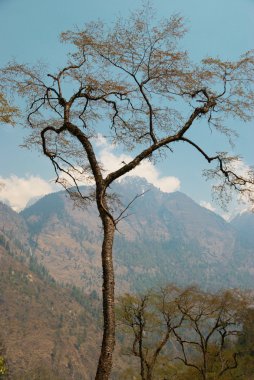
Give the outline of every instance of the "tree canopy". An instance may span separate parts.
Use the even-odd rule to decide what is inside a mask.
[[[108,29],[102,22],[94,22],[87,24],[83,30],[63,32],[61,36],[63,42],[73,44],[76,50],[69,57],[69,64],[54,74],[46,74],[46,68],[41,65],[34,67],[13,63],[3,70],[3,82],[28,100],[28,111],[26,115],[25,124],[32,128],[34,139],[29,141],[42,143],[44,153],[50,158],[58,175],[62,170],[64,179],[57,179],[67,187],[83,176],[93,177],[94,171],[89,158],[83,156],[83,149],[77,142],[78,129],[70,133],[71,124],[85,132],[91,143],[101,134],[114,144],[119,144],[129,150],[140,151],[133,160],[124,164],[117,170],[105,176],[105,183],[107,187],[115,180],[136,167],[142,160],[171,151],[171,146],[178,142],[189,144],[201,154],[208,163],[214,163],[213,167],[207,173],[207,177],[216,177],[216,190],[221,195],[227,190],[235,189],[252,195],[248,184],[253,185],[253,172],[236,174],[236,164],[240,157],[221,152],[210,155],[196,142],[192,140],[189,133],[194,125],[201,120],[212,130],[216,130],[232,138],[235,132],[225,125],[227,118],[236,118],[245,122],[253,118],[254,98],[253,85],[254,57],[251,51],[242,55],[239,60],[234,62],[208,57],[199,64],[191,63],[187,52],[179,49],[178,42],[186,32],[183,20],[179,15],[175,15],[157,25],[150,11],[145,7],[141,13],[135,13],[127,20],[118,20],[113,27]],[[99,162],[101,169],[106,164]]]
[[[0,92],[0,123],[13,125],[15,116],[18,116],[18,112],[17,108],[11,106],[7,100],[3,93]]]

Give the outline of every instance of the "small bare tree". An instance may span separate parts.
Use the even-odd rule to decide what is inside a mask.
[[[242,322],[242,313],[247,307],[246,301],[242,295],[228,291],[220,293],[214,294],[205,293],[195,288],[189,288],[181,294],[178,300],[176,300],[179,311],[182,315],[183,321],[181,328],[174,329],[174,334],[178,343],[181,355],[176,358],[181,360],[185,366],[189,367],[195,370],[197,377],[203,380],[214,379],[218,379],[223,376],[226,372],[237,368],[238,364],[237,357],[238,354],[235,348],[231,351],[229,347],[236,343],[236,337],[241,334]]]
[[[28,107],[22,113],[26,116],[24,124],[31,129],[31,137],[27,143],[40,144],[44,153],[52,164],[56,173],[56,181],[61,183],[65,188],[76,185],[78,198],[88,202],[95,199],[103,227],[103,241],[101,253],[103,273],[103,304],[104,324],[103,337],[96,379],[108,379],[112,365],[112,358],[115,342],[114,284],[114,274],[112,253],[114,236],[118,222],[122,218],[124,209],[117,216],[109,205],[108,190],[111,184],[135,168],[144,160],[154,158],[159,154],[167,154],[178,142],[190,145],[203,156],[208,163],[213,165],[209,174],[222,181],[216,183],[217,191],[222,195],[226,189],[252,194],[253,172],[237,174],[234,169],[239,158],[222,153],[211,155],[191,138],[190,131],[198,121],[202,121],[205,127],[224,133],[230,137],[230,130],[224,126],[224,118],[234,117],[244,121],[249,120],[253,115],[254,104],[253,81],[254,58],[251,52],[246,53],[236,62],[223,61],[219,59],[207,58],[198,65],[190,63],[187,52],[179,50],[177,43],[185,32],[182,18],[176,15],[156,25],[152,16],[153,12],[145,8],[140,12],[134,13],[127,21],[118,20],[112,28],[108,29],[100,22],[90,23],[82,30],[62,33],[62,41],[72,43],[76,50],[70,55],[68,64],[54,74],[48,74],[44,66],[31,67],[13,62],[1,72],[1,80],[6,89],[10,88],[27,101]],[[95,146],[99,133],[124,149],[134,150],[134,158],[127,162],[122,162],[118,169],[111,172],[105,172],[103,167],[106,163],[101,162]],[[95,195],[83,193],[78,185],[84,177],[93,179],[95,186]]]
[[[154,371],[157,363],[174,330],[180,327],[183,319],[179,311],[175,302],[175,298],[179,295],[179,290],[174,286],[169,286],[156,292],[152,291],[142,295],[124,295],[119,299],[118,308],[118,319],[120,324],[131,342],[130,354],[139,358],[140,368],[140,375],[142,380],[150,380],[154,379]]]

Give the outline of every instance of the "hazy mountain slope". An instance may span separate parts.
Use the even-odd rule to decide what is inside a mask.
[[[80,286],[85,286],[88,292],[99,286],[101,277],[100,270],[100,242],[101,238],[99,225],[100,221],[97,215],[97,211],[92,207],[85,209],[75,208],[72,202],[64,191],[48,195],[21,213],[26,221],[31,232],[30,241],[33,251],[49,270],[52,275],[60,282],[74,283]]]
[[[46,204],[36,204],[35,218],[27,224],[24,218],[13,211],[7,206],[0,204],[0,341],[4,348],[10,372],[10,378],[15,380],[37,378],[34,372],[36,369],[46,371],[45,378],[53,371],[59,375],[58,379],[65,380],[69,379],[84,380],[94,378],[100,347],[102,334],[101,327],[101,318],[102,306],[97,294],[86,289],[86,295],[82,289],[69,286],[62,286],[51,277],[47,270],[39,261],[34,247],[36,243],[35,237],[45,234],[46,229],[39,229],[49,222],[49,226],[52,226],[52,235],[60,229],[61,221],[53,227],[52,220],[57,220],[54,207],[58,199],[60,210],[62,205],[66,200],[64,192],[57,195],[57,200],[53,196],[46,200]],[[112,373],[112,380],[119,378],[118,371],[125,367],[125,363],[119,355],[119,348],[117,344],[115,355],[115,366]],[[69,216],[68,206],[72,208],[72,203],[66,202],[67,225],[71,225],[75,232],[78,216],[72,211]],[[56,255],[56,263],[62,259]],[[49,245],[54,254],[54,245]],[[61,197],[65,200],[61,204]],[[62,217],[65,209],[62,209]]]
[[[240,215],[239,215],[231,221],[231,225],[234,227],[236,235],[237,242],[235,252],[234,259],[238,268],[238,272],[245,273],[247,277],[252,278],[252,286],[250,283],[250,287],[253,288],[254,280],[254,214],[250,212],[246,212]]]
[[[126,219],[126,223],[134,229],[136,228],[139,232],[139,236],[145,241],[148,239],[160,242],[175,242],[186,245],[190,250],[192,245],[198,246],[199,250],[204,252],[207,259],[211,261],[223,261],[231,257],[234,248],[235,240],[233,228],[218,215],[202,207],[197,204],[184,194],[179,192],[168,194],[160,192],[157,188],[151,187],[151,190],[138,200],[135,206],[134,215]],[[119,192],[126,194],[123,183],[119,188]],[[138,185],[133,192],[138,192]]]
[[[254,267],[253,256],[240,243],[234,227],[212,212],[198,205],[185,195],[179,192],[169,194],[163,193],[142,179],[126,179],[114,186],[113,191],[121,195],[120,199],[124,207],[138,194],[145,193],[133,203],[128,211],[129,216],[119,224],[119,231],[116,235],[114,254],[118,291],[149,286],[155,282],[174,282],[185,284],[196,282],[208,287],[251,286],[254,278],[249,269]],[[100,252],[101,232],[98,213],[95,207],[90,207],[85,209],[73,208],[73,204],[63,191],[46,196],[30,207],[24,210],[21,215],[26,221],[31,234],[30,239],[35,254],[58,281],[71,282],[86,288],[88,292],[101,286]],[[244,269],[244,261],[248,261],[248,270]]]
[[[49,273],[58,281],[82,286],[88,295],[93,289],[100,290],[101,283],[100,254],[101,230],[97,211],[95,207],[84,209],[76,208],[63,191],[44,197],[18,215],[7,206],[0,204],[0,330],[13,376],[19,373],[27,373],[30,369],[41,366],[59,371],[61,380],[68,379],[72,376],[76,379],[89,379],[94,374],[100,341],[100,334],[95,316],[100,315],[100,303],[93,294],[84,298],[78,289],[63,288],[53,281]],[[180,192],[165,194],[140,179],[124,180],[113,188],[120,196],[124,208],[137,194],[145,193],[133,203],[128,211],[130,215],[119,224],[119,231],[116,236],[114,252],[115,256],[116,280],[117,291],[121,292],[151,286],[156,283],[175,282],[181,284],[189,284],[197,281],[204,286],[214,288],[236,286],[253,288],[254,272],[253,215],[241,215],[229,224],[212,212],[199,206],[188,197]],[[118,379],[117,370],[125,367],[119,356],[119,347],[116,352],[116,364],[113,378]],[[82,301],[83,306],[75,300]]]
[[[29,253],[30,249],[29,241],[30,233],[27,226],[26,222],[23,217],[14,211],[8,206],[0,202],[0,238],[2,237],[10,246],[11,250],[14,251],[16,255],[21,255],[25,253]]]
[[[220,217],[212,212],[198,205],[185,195],[179,192],[168,194],[162,193],[157,189],[153,188],[137,202],[134,216],[126,219],[126,223],[137,232],[137,237],[132,241],[126,237],[117,239],[116,252],[121,258],[123,263],[127,261],[127,266],[133,270],[141,272],[145,269],[153,273],[153,281],[160,282],[170,281],[185,284],[196,282],[206,286],[231,286],[239,280],[235,278],[233,258],[235,247],[235,230]],[[143,282],[143,278],[137,275],[137,281]]]
[[[43,368],[49,370],[54,370],[61,375],[61,379],[90,379],[94,372],[98,353],[99,341],[99,334],[95,325],[95,321],[87,309],[74,300],[69,289],[64,289],[53,282],[49,282],[46,276],[39,276],[33,271],[29,270],[23,262],[0,244],[0,338],[5,348],[11,378],[23,376],[36,368]],[[87,303],[91,303],[88,298]]]
[[[245,212],[235,217],[231,222],[231,224],[235,229],[237,233],[237,237],[240,241],[243,246],[243,247],[254,250],[253,249],[254,245],[254,213],[249,212]]]

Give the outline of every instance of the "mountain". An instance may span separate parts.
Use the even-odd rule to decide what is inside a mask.
[[[253,279],[254,274],[254,264],[253,266],[254,258],[254,212],[244,212],[234,218],[231,222],[231,224],[234,228],[236,232],[236,236],[237,244],[235,251],[235,261],[239,271],[246,274],[249,279]],[[250,282],[249,287],[253,288],[253,280],[252,281],[252,285]]]
[[[29,251],[30,247],[29,243],[29,239],[30,233],[27,226],[26,222],[23,217],[14,211],[8,206],[0,202],[0,236],[6,240],[13,250],[15,246],[16,255],[18,254],[18,250]]]
[[[242,246],[253,251],[254,243],[254,213],[250,212],[245,212],[241,214],[236,216],[231,222],[231,224],[235,229],[237,233],[237,236]]]
[[[5,349],[5,354],[10,372],[10,378],[23,379],[33,378],[30,372],[47,368],[50,373],[58,373],[61,379],[68,379],[72,378],[79,379],[89,379],[94,371],[95,363],[94,358],[98,357],[99,333],[98,328],[94,322],[94,318],[86,307],[75,300],[70,289],[65,289],[56,284],[53,280],[38,271],[29,269],[22,260],[16,257],[14,253],[6,250],[1,243],[0,251],[0,340]],[[87,296],[86,301],[87,305],[92,302]],[[34,264],[32,269],[36,269]]]
[[[97,212],[94,207],[82,208],[75,207],[65,192],[60,192],[45,196],[33,205],[21,212],[21,216],[28,226],[30,233],[30,244],[35,255],[48,269],[52,276],[59,282],[70,283],[86,288],[87,292],[97,289],[100,285],[101,276],[100,271],[100,244],[101,238],[100,233],[99,220],[97,216]]]
[[[11,378],[20,380],[34,378],[34,371],[48,370],[44,378],[62,380],[72,378],[86,380],[93,376],[97,360],[101,337],[100,326],[101,300],[100,302],[101,274],[100,247],[102,238],[100,220],[95,205],[77,207],[65,192],[61,191],[44,197],[18,214],[0,202],[0,344],[4,345],[7,359],[11,370]],[[172,282],[182,285],[197,283],[206,288],[213,289],[233,287],[253,288],[254,281],[254,215],[246,213],[238,216],[230,224],[216,214],[200,206],[183,193],[177,192],[169,194],[163,193],[143,180],[134,178],[123,180],[112,188],[113,207],[117,216],[129,203],[128,216],[119,223],[114,248],[117,293],[139,290],[159,284]],[[116,365],[112,378],[119,378],[116,371],[125,366],[116,349]]]
[[[175,282],[181,285],[197,283],[207,288],[234,287],[251,287],[254,279],[251,270],[254,266],[253,254],[254,246],[246,249],[234,224],[229,224],[219,216],[196,203],[184,194],[179,192],[166,194],[139,178],[127,178],[116,184],[111,192],[118,194],[121,207],[114,205],[118,209],[118,213],[138,195],[139,196],[126,212],[130,215],[119,223],[114,246],[117,291],[140,289],[151,286],[155,283]],[[101,227],[96,206],[75,207],[65,192],[58,192],[44,197],[19,214],[29,230],[29,240],[33,253],[58,282],[72,283],[85,289],[88,293],[94,290],[99,290],[101,285],[101,265],[100,261]]]

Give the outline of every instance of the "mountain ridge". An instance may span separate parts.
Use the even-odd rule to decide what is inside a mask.
[[[99,344],[99,333],[94,318],[89,310],[76,301],[70,288],[64,288],[55,283],[42,266],[34,261],[32,266],[30,261],[26,261],[26,251],[23,256],[11,250],[7,240],[3,241],[3,236],[0,243],[0,342],[4,349],[4,353],[9,369],[8,373],[11,379],[23,379],[34,378],[34,372],[47,370],[47,378],[51,378],[51,374],[57,374],[61,377],[54,377],[54,379],[68,379],[73,376],[77,379],[89,379],[95,369],[94,357],[98,356],[97,344]],[[87,304],[92,301],[87,298]]]
[[[126,178],[112,187],[112,194],[118,194],[118,202],[114,204],[116,215],[130,203],[130,208],[126,211],[130,215],[119,223],[115,240],[114,251],[117,285],[117,292],[139,290],[156,283],[176,282],[180,285],[199,284],[205,288],[232,287],[252,287],[254,282],[254,239],[252,239],[254,229],[254,217],[251,213],[248,218],[253,221],[244,222],[245,214],[240,215],[229,223],[217,214],[199,205],[186,195],[178,191],[173,193],[164,193],[141,178]],[[87,290],[87,294],[94,290],[100,292],[101,282],[101,264],[100,260],[101,234],[101,224],[95,204],[84,208],[76,207],[65,191],[61,191],[46,195],[29,207],[17,214],[4,205],[0,206],[0,232],[8,237],[10,245],[13,237],[28,251],[33,253],[38,261],[44,265],[55,280],[61,283],[72,283]],[[248,237],[246,239],[247,227],[249,227]],[[131,202],[138,195],[136,202]]]
[[[101,272],[100,249],[102,240],[100,221],[95,205],[84,208],[75,207],[73,202],[63,190],[45,196],[19,214],[0,202],[0,331],[4,332],[3,337],[7,358],[14,376],[28,372],[41,364],[53,371],[58,368],[61,380],[73,376],[78,379],[84,379],[84,372],[88,378],[94,373],[99,344],[99,322],[94,326],[96,309],[100,305],[101,283]],[[253,288],[254,281],[254,244],[252,240],[254,225],[254,214],[241,214],[230,223],[211,211],[202,207],[180,192],[167,194],[141,180],[128,179],[115,185],[112,192],[118,193],[122,209],[138,194],[142,194],[128,209],[129,217],[122,220],[115,240],[114,255],[117,295],[136,290],[142,291],[156,285],[164,285],[169,282],[184,286],[196,283],[202,287],[211,290],[230,287]],[[125,364],[116,356],[116,371]],[[40,335],[40,344],[35,343]],[[15,342],[19,344],[15,350]]]
[[[122,209],[138,196],[127,211],[130,215],[119,223],[119,231],[116,235],[114,251],[118,291],[141,289],[154,283],[177,282],[182,286],[195,282],[207,288],[212,287],[242,286],[247,287],[253,283],[252,268],[254,268],[253,255],[253,247],[244,248],[237,227],[232,223],[227,222],[217,214],[199,205],[182,192],[164,193],[140,178],[127,178],[113,186],[112,193],[119,194]],[[43,263],[53,277],[58,281],[72,283],[85,288],[88,292],[101,289],[101,265],[100,261],[101,227],[97,209],[94,205],[84,208],[74,207],[64,190],[43,197],[31,206],[20,212],[19,216],[29,232],[29,244],[39,262]],[[248,261],[248,268],[244,265]],[[118,208],[118,213],[122,210]]]

